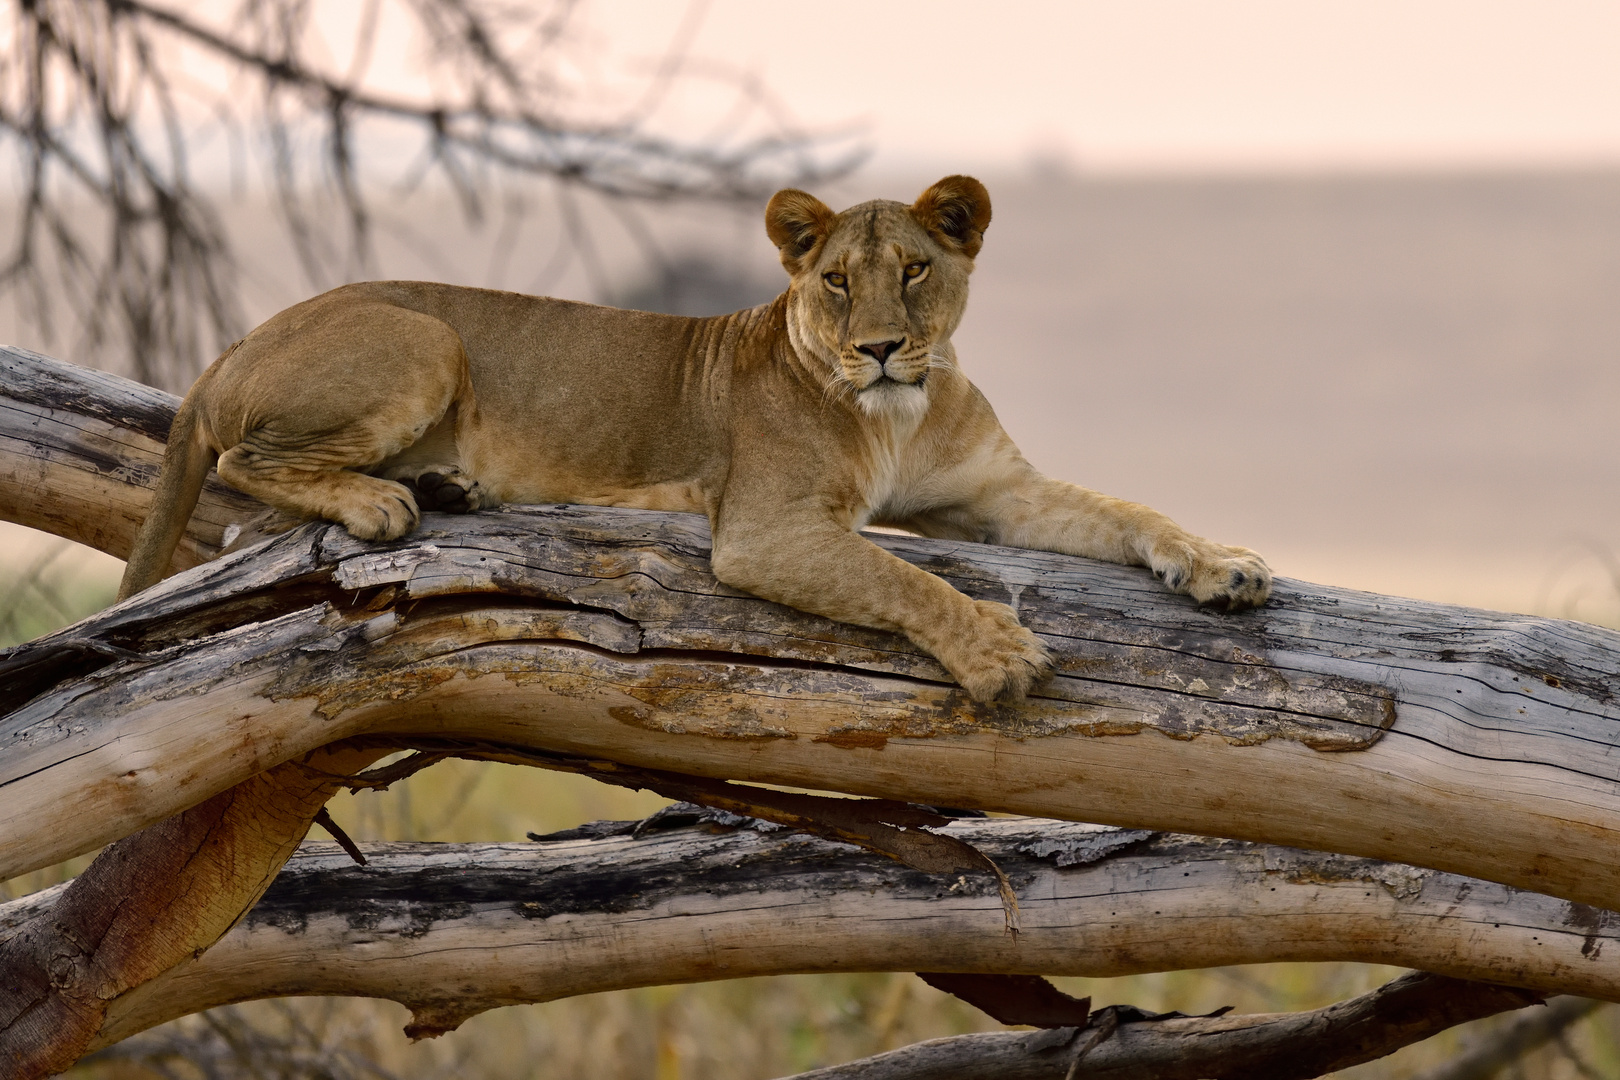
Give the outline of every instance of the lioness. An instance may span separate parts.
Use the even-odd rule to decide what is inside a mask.
[[[935,656],[976,700],[1021,696],[1050,670],[1049,653],[1007,605],[974,600],[858,535],[868,523],[895,526],[929,536],[1014,545],[1149,567],[1171,587],[1203,602],[1244,608],[1266,601],[1270,572],[1258,554],[1192,536],[1159,512],[1042,476],[1022,458],[980,393],[959,370],[950,338],[964,313],[970,273],[992,213],[987,191],[976,179],[952,175],[929,187],[912,205],[877,199],[837,213],[802,190],[781,190],[766,207],[766,228],[791,279],[787,291],[768,305],[713,318],[672,317],[488,290],[416,282],[376,282],[344,286],[278,313],[224,353],[198,380],[176,414],[153,506],[136,540],[118,595],[122,599],[164,577],[211,464],[225,482],[292,516],[333,519],[358,538],[387,542],[412,530],[422,508],[465,512],[499,504],[568,502],[705,513],[713,532],[713,571],[721,581],[771,600],[854,624],[899,631]]]

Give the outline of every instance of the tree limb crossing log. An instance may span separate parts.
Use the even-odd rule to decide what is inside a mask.
[[[316,524],[179,576],[88,621],[15,650],[0,665],[9,713],[0,723],[0,876],[51,863],[157,821],[279,763],[355,734],[466,736],[689,773],[1141,827],[1213,834],[1415,863],[1606,907],[1620,905],[1620,705],[1620,635],[1583,624],[1509,616],[1285,581],[1264,610],[1228,617],[1166,592],[1144,571],[1036,552],[899,537],[875,539],[975,596],[1012,602],[1057,655],[1058,674],[1021,705],[975,705],[901,638],[791,611],[718,585],[707,570],[708,536],[700,517],[604,508],[534,508],[456,517],[430,515],[412,538],[380,547],[356,543],[337,527]],[[109,476],[133,485],[145,479],[134,467],[98,471],[64,434],[45,456],[30,457],[28,490],[62,519],[96,519]],[[66,433],[85,415],[116,426],[127,401],[107,398],[108,376],[87,377],[38,406],[27,366],[11,354],[12,400],[0,417],[16,431],[47,420]],[[127,536],[109,527],[100,541],[117,555]]]
[[[1417,967],[1456,977],[1620,1000],[1620,928],[1567,901],[1408,866],[1237,842],[1028,819],[961,820],[946,830],[987,852],[1007,871],[1020,895],[1023,931],[1004,933],[995,882],[987,876],[939,877],[840,844],[791,833],[685,827],[631,837],[632,823],[597,823],[590,838],[531,844],[366,844],[367,866],[356,866],[332,843],[306,843],[251,912],[210,950],[115,998],[93,1046],[106,1045],[169,1019],[214,1006],[259,997],[320,994],[393,998],[413,1009],[412,1034],[437,1034],[488,1008],[630,987],[736,977],[828,971],[949,971],[1107,976],[1238,963],[1339,960]],[[42,893],[0,908],[0,943],[22,920],[50,909],[54,896]]]
[[[1457,1024],[1532,1004],[1535,998],[1523,991],[1413,972],[1362,996],[1308,1013],[1177,1018],[1120,1025],[1116,1032],[1078,1057],[1061,1032],[988,1032],[929,1041],[855,1062],[800,1074],[790,1080],[960,1080],[992,1076],[1000,1080],[1203,1080],[1304,1080],[1379,1058]]]

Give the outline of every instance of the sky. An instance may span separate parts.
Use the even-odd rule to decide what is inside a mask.
[[[699,21],[688,54],[701,63],[722,62],[759,77],[801,123],[817,128],[862,121],[876,151],[875,164],[954,161],[973,168],[1043,159],[1095,171],[1237,171],[1565,166],[1620,163],[1620,4],[1590,0],[1011,0],[931,0],[927,5],[883,0],[818,0],[813,4],[718,0],[692,8],[662,0],[592,0],[583,19],[625,56],[659,54]]]
[[[913,171],[938,165],[984,171],[1033,166],[1091,173],[1321,172],[1614,166],[1620,163],[1620,3],[1608,0],[938,0],[920,3],[892,0],[584,0],[568,19],[559,45],[525,54],[564,90],[561,113],[572,118],[621,116],[645,104],[660,75],[673,75],[646,127],[659,133],[698,137],[730,122],[739,82],[756,88],[772,119],[815,131],[856,131],[871,149],[875,172]],[[420,38],[399,0],[382,3],[378,45],[357,68],[351,55],[366,4],[329,0],[313,8],[335,74],[364,69],[369,87],[420,99],[430,43]],[[225,29],[237,0],[172,0],[174,5]],[[565,4],[534,0],[521,8],[539,18]],[[216,87],[224,75],[203,63],[191,75]]]

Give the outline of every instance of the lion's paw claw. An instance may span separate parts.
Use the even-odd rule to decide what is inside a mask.
[[[382,481],[389,490],[381,493],[374,501],[360,502],[346,507],[341,520],[348,532],[359,539],[378,542],[395,540],[411,531],[418,524],[420,516],[417,504],[409,489],[398,483]]]
[[[1235,611],[1260,606],[1269,598],[1272,578],[1270,569],[1258,554],[1246,548],[1221,545],[1195,538],[1164,546],[1154,555],[1152,568],[1155,574],[1175,591],[1187,594],[1203,605]]]
[[[1021,699],[1039,682],[1050,674],[1052,666],[1050,653],[1040,639],[1019,623],[1016,613],[1005,605],[987,601],[974,601],[972,622],[966,633],[955,639],[951,648],[941,650],[941,659],[967,692],[977,701],[990,702],[1000,699]]]

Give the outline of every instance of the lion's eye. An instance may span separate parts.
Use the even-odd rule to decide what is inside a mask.
[[[828,272],[824,274],[824,280],[830,287],[840,290],[844,289],[847,283],[847,279],[844,274],[836,272]]]
[[[907,265],[904,269],[904,276],[909,281],[914,281],[919,279],[926,273],[928,266],[927,262],[918,261]]]

